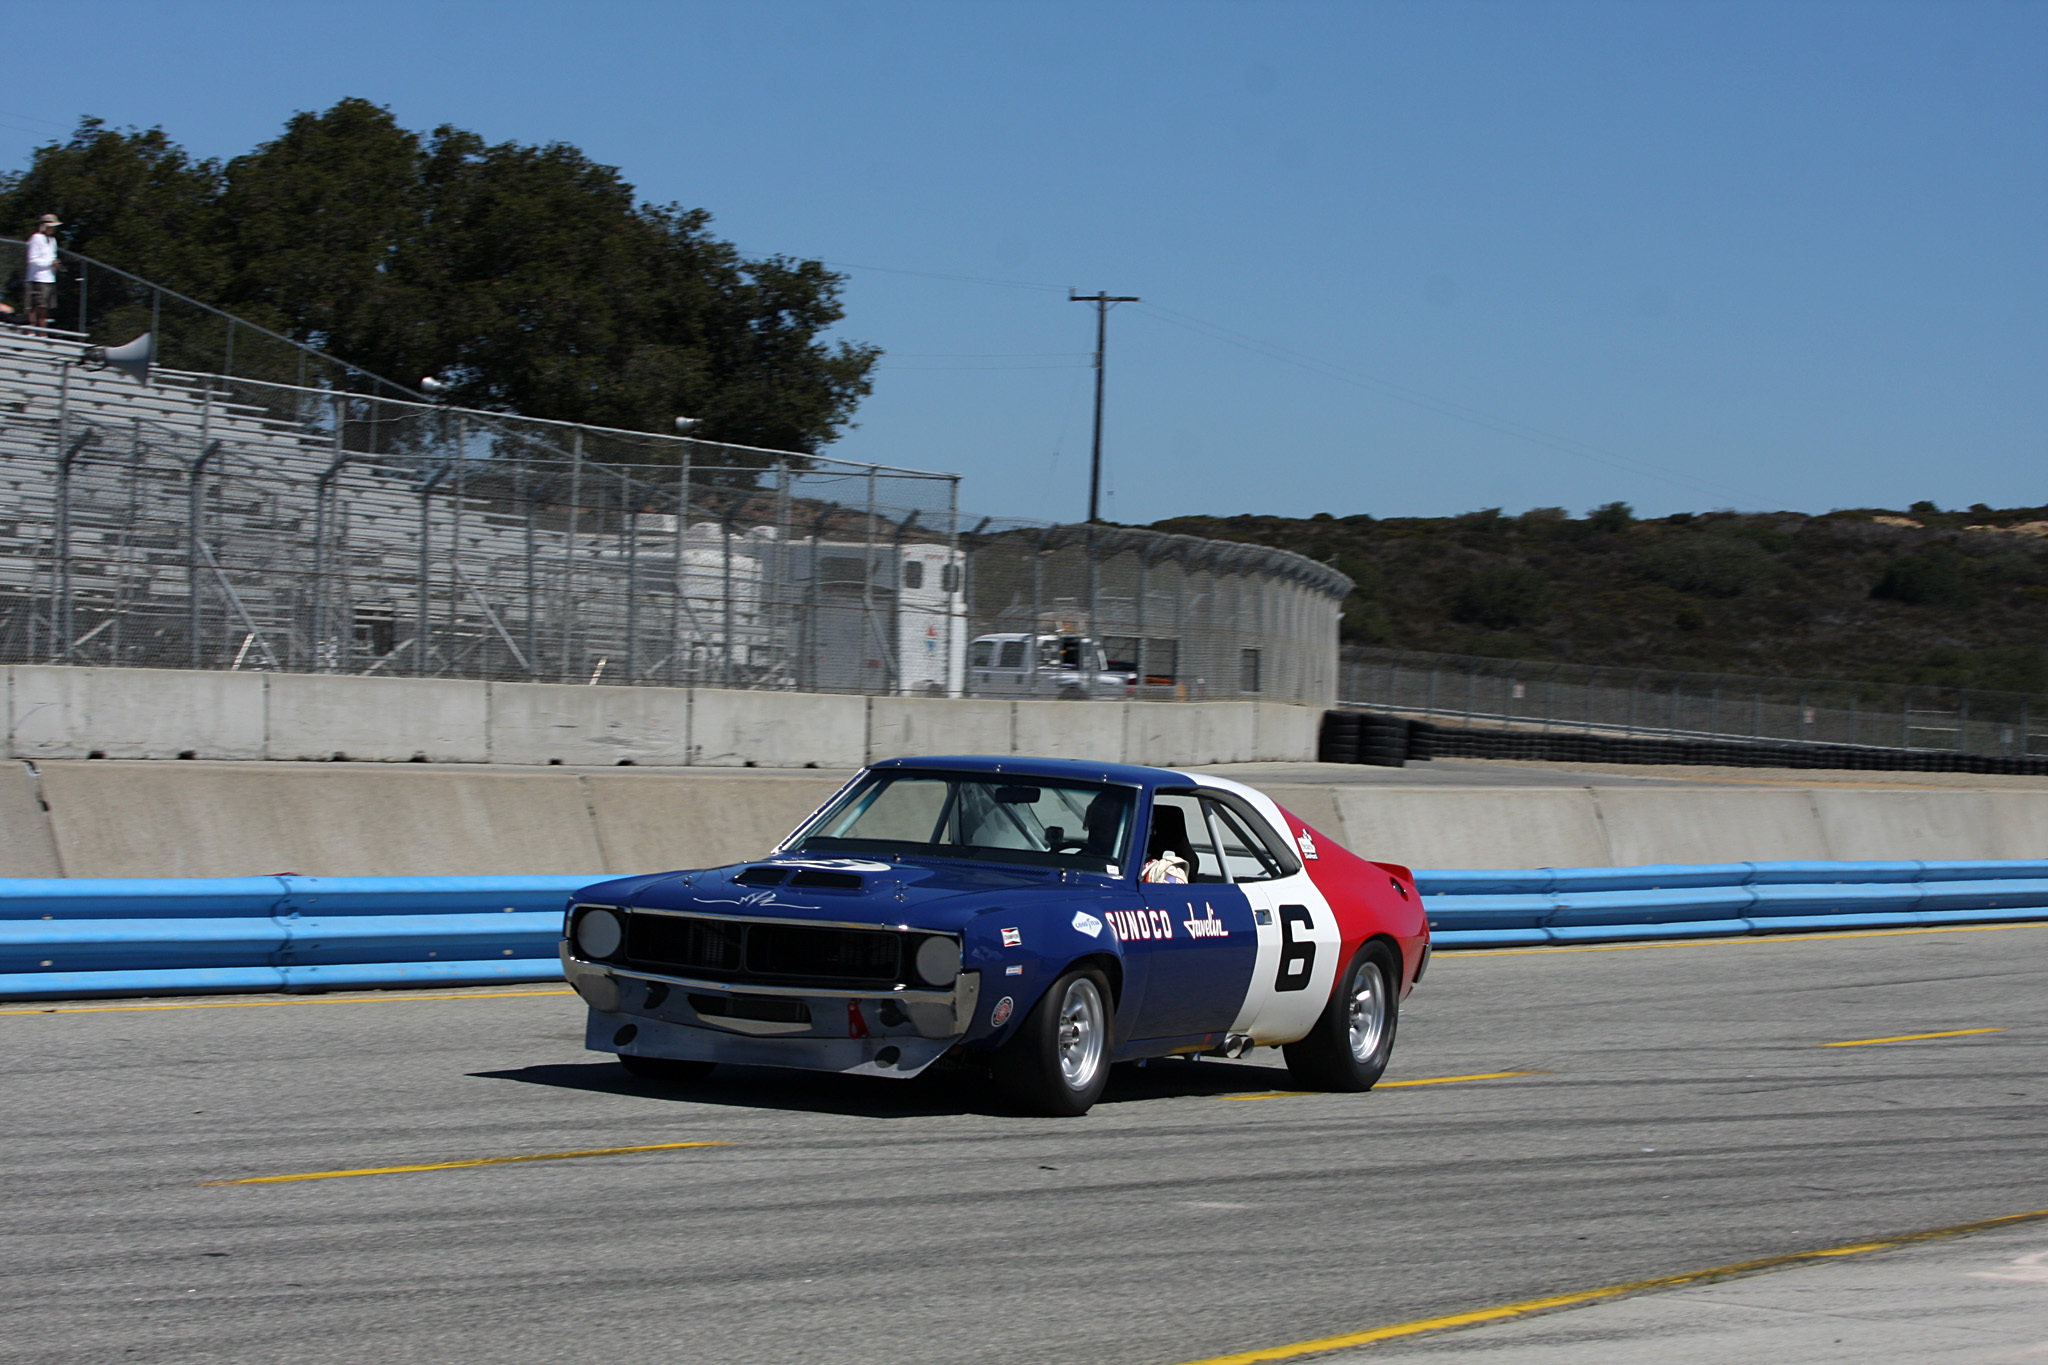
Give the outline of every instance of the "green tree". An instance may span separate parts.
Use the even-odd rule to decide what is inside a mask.
[[[568,144],[496,144],[447,125],[424,137],[401,127],[384,107],[346,98],[324,112],[294,114],[278,137],[225,164],[194,161],[159,130],[116,132],[88,119],[70,141],[38,149],[29,168],[0,181],[0,222],[32,222],[44,210],[67,217],[69,246],[303,341],[407,386],[430,374],[450,383],[455,402],[551,418],[667,433],[680,414],[702,419],[693,435],[731,443],[813,453],[841,433],[870,388],[878,348],[822,338],[842,317],[842,278],[818,262],[780,257],[752,261],[711,234],[706,211],[637,203],[633,185]],[[93,288],[95,320],[124,301]]]
[[[1453,591],[1450,604],[1452,618],[1498,631],[1537,623],[1548,614],[1552,590],[1551,580],[1541,572],[1514,565],[1479,570],[1466,576]]]

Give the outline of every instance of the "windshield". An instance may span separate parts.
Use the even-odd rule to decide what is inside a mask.
[[[978,775],[893,771],[873,774],[828,808],[794,850],[806,852],[865,852],[901,856],[927,855],[1063,867],[1121,875],[1135,802],[1135,789],[1067,781]]]

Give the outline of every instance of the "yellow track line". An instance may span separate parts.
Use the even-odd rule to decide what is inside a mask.
[[[207,1186],[267,1184],[441,1170],[507,1164],[562,1160],[733,1145],[723,1141],[694,1141],[536,1154],[490,1157],[377,1168],[363,1168],[200,1182]]]
[[[1464,949],[1451,945],[1437,946],[1436,952],[1463,958],[1557,953],[1610,952],[1695,947],[1799,943],[1820,940],[1936,934],[1988,932],[2048,928],[2048,915],[2044,915],[2044,921],[2006,924],[1941,926],[1894,929],[1760,935],[1593,945],[1572,945],[1501,949]]]
[[[1256,1365],[1455,1328],[1507,1320],[1546,1310],[1578,1306],[1639,1293],[1788,1268],[1825,1259],[1864,1254],[1920,1242],[1952,1238],[2019,1223],[2048,1220],[2047,1209],[1889,1236],[1875,1240],[1776,1256],[1564,1294],[1541,1297],[1465,1312],[1183,1363],[1187,1365]]]
[[[224,1001],[166,1004],[88,1006],[0,1009],[0,1015],[14,1015],[273,1007],[322,1004],[387,1003],[409,1003],[423,1001],[459,1001],[567,995],[575,993],[567,988],[481,994],[416,994],[401,991],[379,996],[326,997]]]
[[[1818,1044],[1823,1047],[1849,1047],[1986,1034],[2005,1031],[2002,1027],[1979,1028],[1835,1042]]]
[[[1375,1091],[1394,1088],[1447,1084],[1553,1073],[1538,1071],[1516,1071],[1501,1073],[1493,1073],[1379,1082],[1374,1087]],[[1304,1096],[1331,1093],[1326,1091],[1291,1091],[1221,1096],[1220,1098],[1233,1101],[1246,1101]]]

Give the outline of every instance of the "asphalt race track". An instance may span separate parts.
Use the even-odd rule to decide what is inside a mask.
[[[1166,1365],[1868,1238],[2048,1208],[2048,926],[1441,956],[1406,1008],[1390,1084],[1366,1096],[1297,1095],[1271,1051],[1241,1062],[1165,1063],[1119,1075],[1106,1102],[1079,1121],[1020,1118],[960,1077],[899,1083],[736,1071],[684,1092],[644,1085],[580,1046],[579,1002],[541,988],[364,996],[0,1007],[0,1156],[8,1198],[0,1238],[0,1360],[12,1362],[752,1362]],[[728,1144],[405,1171],[398,1167],[681,1143]],[[265,1183],[214,1183],[344,1171],[384,1172]]]

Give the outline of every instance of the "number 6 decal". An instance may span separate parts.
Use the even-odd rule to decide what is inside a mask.
[[[1313,920],[1307,907],[1299,905],[1284,905],[1279,907],[1282,933],[1282,951],[1274,986],[1276,992],[1302,991],[1308,988],[1313,974],[1316,946],[1312,940],[1294,936],[1297,923],[1304,931],[1313,931]]]

